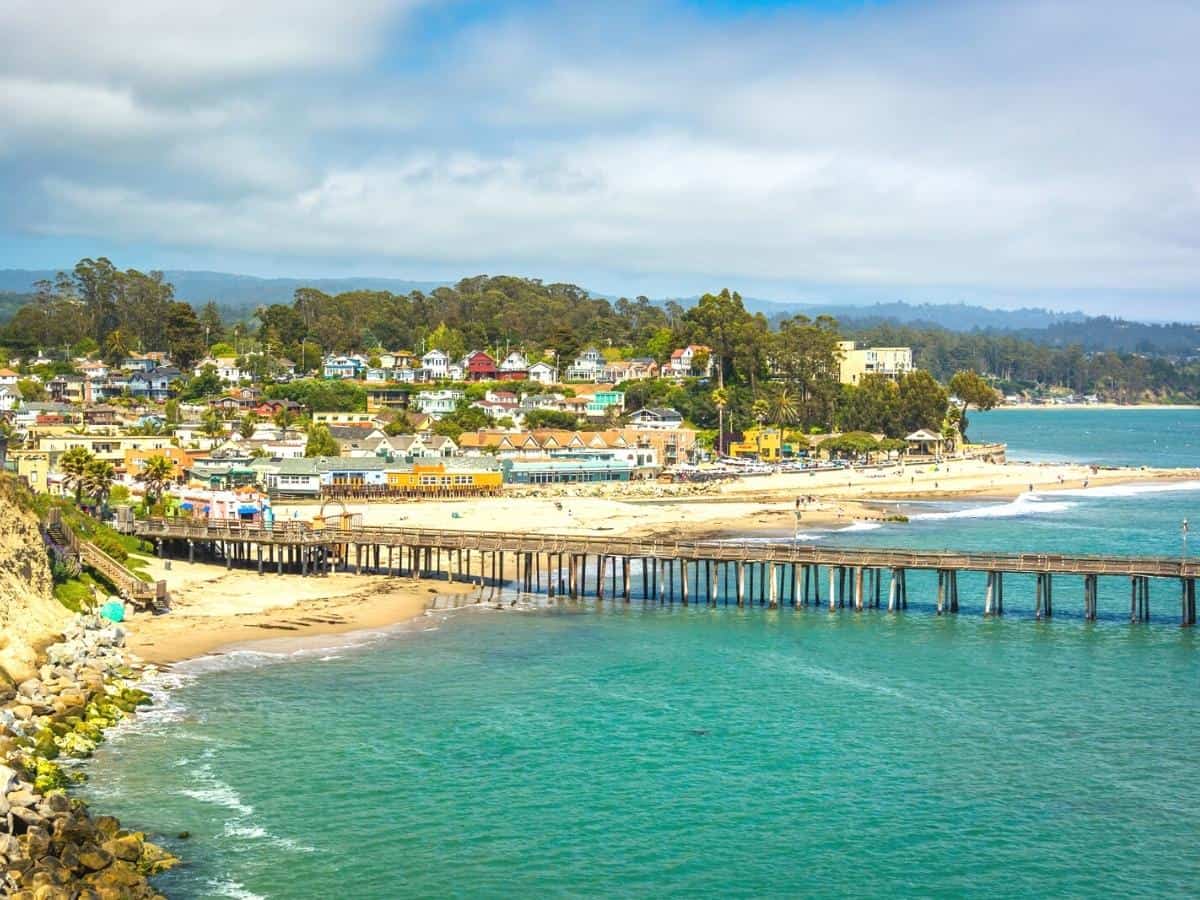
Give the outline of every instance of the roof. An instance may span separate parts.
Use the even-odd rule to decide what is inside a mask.
[[[907,441],[925,442],[930,441],[940,441],[944,440],[943,436],[926,429],[920,429],[906,436]]]

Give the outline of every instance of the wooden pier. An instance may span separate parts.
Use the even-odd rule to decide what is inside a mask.
[[[1056,582],[1065,576],[1082,579],[1082,613],[1085,620],[1096,620],[1100,577],[1129,579],[1131,621],[1150,621],[1150,579],[1175,582],[1180,590],[1180,622],[1187,627],[1196,623],[1195,583],[1200,574],[1200,558],[962,552],[738,542],[599,537],[340,525],[313,527],[306,523],[214,524],[181,518],[138,521],[129,526],[140,537],[155,542],[160,554],[223,561],[226,566],[256,567],[260,574],[291,572],[314,576],[337,570],[441,578],[484,585],[516,584],[521,590],[562,596],[631,601],[634,597],[632,574],[640,566],[639,599],[666,602],[778,606],[905,610],[908,605],[908,572],[918,571],[937,573],[936,607],[939,615],[959,612],[959,575],[965,572],[985,575],[984,614],[999,616],[1005,613],[1005,575],[1027,575],[1035,579],[1034,608],[1037,619],[1053,617]],[[827,592],[822,596],[822,568],[827,579]]]

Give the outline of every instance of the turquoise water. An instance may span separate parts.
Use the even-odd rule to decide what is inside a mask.
[[[166,835],[187,829],[190,839],[165,841],[189,861],[159,883],[173,897],[682,896],[1027,896],[1031,894],[1185,896],[1195,893],[1200,806],[1194,749],[1200,744],[1198,637],[1178,627],[1178,587],[1154,585],[1152,624],[1129,626],[1125,585],[1102,582],[1100,623],[1081,622],[1079,585],[1062,578],[1052,622],[1031,620],[1032,586],[1009,580],[1004,620],[981,618],[982,587],[964,578],[960,616],[932,616],[930,590],[913,580],[908,614],[567,603],[538,611],[434,613],[408,631],[290,655],[243,653],[181,672],[179,685],[145,722],[110,742],[91,764],[90,798],[129,823]],[[908,525],[812,536],[821,541],[1014,549],[1042,546],[1096,552],[1180,552],[1179,519],[1200,520],[1200,489],[1148,493],[1127,489],[1065,497],[1037,495],[1008,504],[936,504]],[[1050,453],[1068,452],[1082,412],[1033,412]],[[1148,464],[1196,464],[1188,450],[1157,449]],[[1180,413],[1172,426],[1196,439],[1200,413]],[[1148,429],[1126,425],[1126,442],[1147,441]]]

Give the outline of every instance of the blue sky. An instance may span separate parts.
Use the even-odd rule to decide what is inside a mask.
[[[67,266],[80,256],[106,254],[120,265],[304,276],[359,274],[428,279],[488,272],[573,280],[606,293],[681,295],[727,286],[774,299],[964,301],[1007,307],[1032,303],[1157,318],[1195,315],[1200,293],[1200,137],[1192,95],[1200,77],[1200,5],[1185,0],[1032,2],[637,0],[621,3],[399,0],[219,0],[191,3],[7,0],[0,13],[0,268]]]

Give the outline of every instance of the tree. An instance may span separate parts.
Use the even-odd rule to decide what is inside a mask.
[[[795,396],[790,389],[785,386],[776,386],[768,400],[769,414],[770,420],[775,424],[779,431],[781,448],[783,443],[784,427],[795,425],[799,419],[799,407]]]
[[[948,403],[948,395],[926,370],[915,370],[908,373],[901,379],[899,387],[899,414],[904,434],[921,429],[927,429],[940,433],[943,421],[946,415]]]
[[[190,304],[180,301],[171,301],[166,305],[163,326],[165,344],[175,363],[182,369],[189,369],[205,354],[204,326],[199,320]]]
[[[104,360],[110,364],[119,365],[129,354],[129,347],[124,333],[120,329],[115,329],[101,336],[104,348]]]
[[[474,431],[488,427],[491,423],[490,419],[485,411],[472,405],[465,399],[459,401],[454,411],[444,416],[432,426],[435,434],[446,436],[456,441],[464,431]]]
[[[718,456],[723,455],[724,451],[724,441],[725,435],[724,418],[725,410],[729,403],[729,393],[727,389],[722,386],[713,390],[711,396],[711,400],[718,412],[718,429],[716,445],[716,449]]]
[[[332,456],[340,456],[340,448],[337,442],[333,437],[328,426],[321,424],[313,424],[308,427],[305,457]]]
[[[59,461],[59,468],[64,477],[64,482],[68,488],[74,492],[76,504],[80,503],[84,480],[88,465],[95,459],[89,450],[81,446],[73,446],[64,452]]]
[[[426,341],[427,347],[431,349],[439,349],[445,353],[453,360],[460,359],[466,351],[465,341],[461,332],[456,329],[447,327],[444,321],[428,334]]]
[[[900,437],[903,429],[900,413],[900,392],[895,382],[885,375],[867,374],[862,377],[857,385],[846,385],[842,387],[842,394],[836,415],[837,424],[844,431],[863,431],[873,433],[882,433],[892,437]]]
[[[247,412],[243,417],[238,427],[239,433],[241,437],[248,439],[252,437],[260,420],[257,414],[253,412]]]
[[[199,399],[221,393],[223,386],[215,366],[209,364],[202,367],[199,373],[187,381],[180,395],[182,399],[189,400]]]
[[[968,422],[967,411],[972,404],[982,411],[994,408],[1001,399],[999,393],[983,378],[975,370],[960,370],[950,379],[949,386],[951,393],[956,396],[961,403],[961,414],[958,425],[959,432],[965,442]]]
[[[574,430],[578,425],[578,419],[575,414],[566,411],[546,409],[535,409],[526,414],[524,421],[526,428],[532,430],[541,429]]]
[[[82,480],[82,491],[91,497],[102,510],[106,507],[107,500],[115,477],[115,471],[112,463],[102,459],[93,459],[86,465]]]
[[[696,305],[683,314],[683,319],[690,327],[697,340],[710,347],[716,363],[718,387],[723,387],[725,382],[725,370],[736,351],[743,336],[742,328],[750,317],[744,308],[741,296],[724,288],[719,294],[704,294]]]
[[[168,484],[173,480],[175,467],[174,462],[170,459],[162,455],[156,455],[146,459],[142,470],[137,477],[145,486],[147,508],[153,506],[163,495]]]
[[[201,418],[202,430],[206,436],[214,438],[224,433],[224,425],[222,417],[219,411],[215,407],[211,407],[205,411]]]
[[[40,402],[46,400],[47,394],[44,386],[42,382],[32,378],[22,378],[17,381],[17,387],[23,399],[27,402]]]

